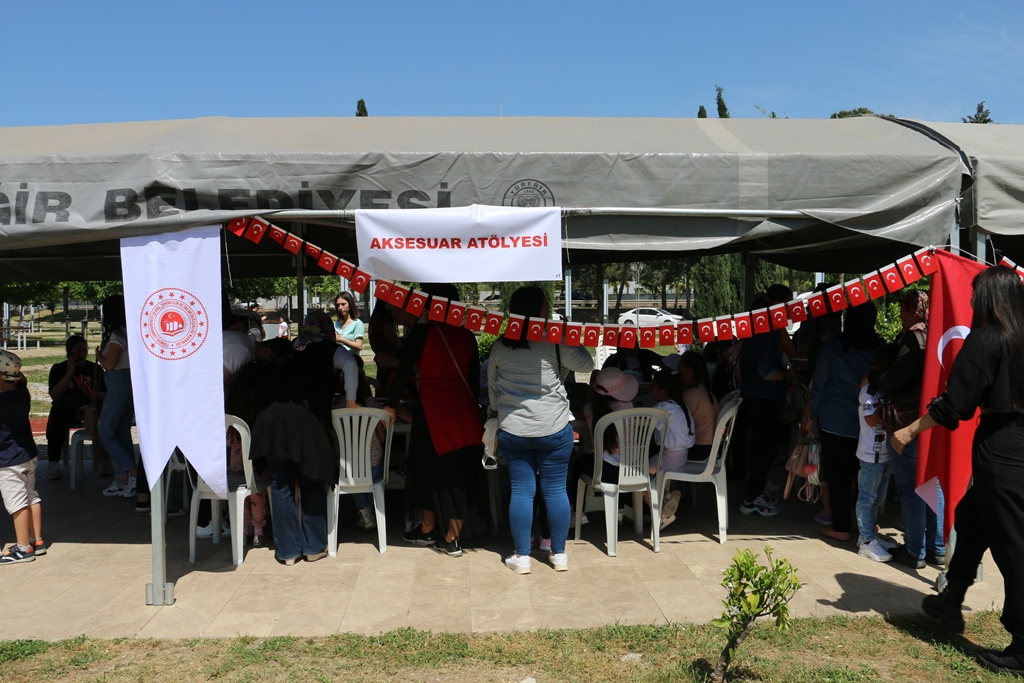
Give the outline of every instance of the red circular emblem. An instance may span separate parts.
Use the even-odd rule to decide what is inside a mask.
[[[187,291],[179,288],[167,287],[153,292],[145,301],[140,318],[140,333],[148,351],[156,357],[166,360],[179,360],[189,357],[201,348],[207,336],[208,322],[205,308],[199,299]]]

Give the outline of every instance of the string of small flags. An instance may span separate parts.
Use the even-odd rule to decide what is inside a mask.
[[[527,340],[590,347],[604,346],[635,347],[638,341],[641,348],[741,339],[787,327],[792,322],[802,322],[891,294],[935,272],[938,267],[934,247],[925,247],[882,268],[808,297],[745,312],[679,323],[646,326],[568,322],[557,320],[537,319],[509,313],[504,336],[519,340],[525,328]],[[322,269],[347,280],[352,291],[365,293],[373,277],[353,264],[259,217],[233,219],[226,226],[229,232],[258,244],[266,236],[294,255],[304,252]],[[429,320],[498,336],[505,319],[504,314],[435,295],[430,301]],[[418,317],[422,314],[429,298],[426,293],[386,279],[378,279],[372,296]],[[1024,269],[1005,257],[999,264],[1015,269],[1024,281]]]

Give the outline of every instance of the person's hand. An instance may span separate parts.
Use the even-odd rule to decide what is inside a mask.
[[[898,454],[902,454],[905,448],[912,442],[915,437],[909,426],[896,431],[893,435],[892,439],[894,448]]]
[[[809,436],[813,434],[813,420],[809,419],[802,425],[801,430],[805,435]]]
[[[389,415],[389,424],[394,424],[396,421],[397,413],[395,409],[388,406],[386,406],[382,409]]]

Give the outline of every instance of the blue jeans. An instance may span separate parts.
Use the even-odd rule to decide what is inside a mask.
[[[865,544],[876,540],[875,528],[880,501],[884,500],[886,495],[889,481],[889,463],[876,463],[861,461],[858,477],[858,496],[856,502],[856,514],[858,530]]]
[[[267,466],[271,478],[270,493],[273,515],[273,533],[277,559],[286,560],[305,555],[311,555],[324,551],[327,547],[327,521],[326,516],[327,496],[325,483],[301,476],[299,463],[284,459],[267,458]],[[301,516],[296,508],[294,485],[297,478],[301,494]]]
[[[552,553],[564,553],[571,512],[566,487],[569,463],[574,443],[572,426],[567,425],[557,433],[543,437],[520,437],[498,430],[498,451],[506,459],[511,481],[511,498],[509,508],[509,519],[517,556],[526,556],[530,554],[534,503],[538,477],[547,513],[551,536]]]
[[[353,495],[354,502],[357,510],[368,508],[372,510],[374,508],[373,497],[372,493],[359,493]],[[371,474],[373,482],[377,483],[381,481],[383,477],[384,462],[382,459],[381,462],[371,467]]]
[[[918,443],[915,439],[906,447],[901,455],[893,454],[892,461],[896,484],[900,497],[904,531],[904,543],[909,554],[920,559],[925,557],[926,546],[936,554],[945,555],[941,522],[944,506],[944,497],[940,488],[938,492],[939,511],[932,511],[916,492],[915,485]],[[890,439],[890,448],[895,452]]]
[[[119,475],[136,468],[135,452],[131,434],[131,424],[134,413],[133,398],[130,369],[106,371],[105,378],[107,393],[102,405],[97,426],[98,438],[103,449],[110,455]]]

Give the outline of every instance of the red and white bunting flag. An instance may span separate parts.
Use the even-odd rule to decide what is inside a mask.
[[[713,318],[706,318],[704,319],[699,319],[696,324],[697,330],[697,337],[700,342],[705,343],[715,340],[715,328]]]
[[[998,264],[998,265],[1006,267],[1013,269],[1017,269],[1017,264],[1012,260],[1005,256],[1002,256]]]
[[[539,342],[543,341],[545,337],[546,327],[546,320],[543,318],[529,318],[526,322],[527,333],[526,337],[528,341]]]
[[[864,290],[864,286],[859,279],[849,281],[845,285],[846,296],[853,307],[867,302],[867,296]]]
[[[594,324],[587,324],[584,326],[583,337],[583,345],[586,347],[590,347],[594,348],[598,347],[601,339],[602,330],[600,325]]]
[[[305,244],[305,251],[307,255],[314,259],[319,259],[322,252],[321,248],[307,241]]]
[[[504,336],[515,341],[521,339],[525,317],[517,314],[509,314]]]
[[[338,261],[337,257],[327,251],[323,251],[317,263],[317,266],[331,274],[334,270]]]
[[[903,288],[904,284],[899,272],[899,268],[894,264],[890,264],[889,266],[879,269],[879,273],[882,278],[885,287],[888,293],[893,293]]]
[[[399,308],[403,308],[410,292],[410,288],[394,282],[391,289],[391,295],[387,302]]]
[[[789,323],[785,304],[780,303],[769,307],[768,311],[770,316],[772,329],[777,330],[782,329],[787,327]]]
[[[285,250],[295,255],[297,255],[302,248],[303,240],[299,237],[291,233],[288,233],[285,238],[283,245],[282,245]]]
[[[484,332],[496,336],[500,333],[500,329],[504,319],[502,314],[494,311],[489,311],[486,316],[484,327]]]
[[[385,301],[390,299],[393,284],[390,280],[382,279],[378,279],[377,282],[374,293],[375,298]]]
[[[832,312],[837,312],[846,308],[847,306],[847,300],[841,284],[827,288],[825,293]]]
[[[428,320],[436,322],[445,322],[445,317],[447,308],[448,298],[436,295],[431,297],[429,303]]]
[[[475,332],[479,332],[482,328],[487,313],[484,308],[476,306],[469,306],[466,313],[465,327],[471,331]]]
[[[445,321],[445,322],[450,325],[458,327],[462,326],[467,307],[466,303],[455,301],[449,303]]]
[[[811,318],[819,317],[829,313],[824,294],[820,292],[813,294],[807,298],[807,304]]]
[[[898,259],[896,263],[904,280],[907,285],[917,281],[921,278],[921,274],[914,260],[913,256],[908,256]]]
[[[356,269],[355,265],[343,259],[339,259],[337,265],[336,274],[345,279],[346,280],[351,280],[354,275]]]
[[[611,347],[619,347],[619,325],[605,325],[602,333],[603,337],[603,345]]]
[[[243,217],[230,220],[225,226],[225,229],[239,237],[243,237],[251,217]]]
[[[248,224],[245,231],[244,236],[249,241],[259,244],[269,227],[269,222],[257,216],[251,219]]]
[[[1015,269],[1019,277],[1021,278],[1022,282],[1024,282],[1024,268],[1023,268],[1019,266]]]
[[[638,331],[637,327],[633,326],[622,326],[620,331],[618,344],[620,348],[636,348]]]
[[[692,345],[694,338],[694,325],[692,321],[686,321],[677,325],[676,331],[677,335],[676,344]]]
[[[428,296],[426,293],[419,290],[412,290],[407,297],[407,302],[404,309],[409,313],[418,317],[422,314],[427,301]]]
[[[717,317],[715,320],[716,332],[717,339],[723,341],[733,340],[733,320],[731,315]]]
[[[789,318],[794,322],[802,322],[807,320],[808,314],[806,304],[804,300],[798,299],[788,302],[786,305]]]
[[[770,318],[767,308],[763,308],[761,309],[757,309],[751,312],[751,317],[754,334],[768,333],[771,329]]]
[[[913,253],[923,275],[930,275],[937,271],[938,266],[938,262],[934,255],[935,250],[929,247],[925,247]]]
[[[745,312],[734,316],[734,320],[737,339],[743,339],[753,337],[753,330],[750,313]]]
[[[663,346],[672,346],[676,344],[675,331],[675,326],[671,324],[660,325],[658,329],[659,344]]]
[[[557,344],[562,343],[564,324],[562,321],[548,321],[546,328],[545,339],[547,342]]]
[[[564,344],[568,346],[578,346],[582,343],[583,323],[570,323],[565,324],[565,333]]]
[[[657,346],[657,328],[653,326],[641,326],[639,333],[640,347],[652,349]]]
[[[364,292],[369,284],[371,278],[370,274],[364,272],[358,269],[356,269],[350,281],[350,288],[354,291],[360,294]]]
[[[877,272],[866,275],[863,280],[868,297],[872,300],[876,299],[885,295],[886,291],[883,282],[882,276]]]
[[[270,239],[279,245],[283,245],[284,241],[289,233],[285,230],[275,225],[271,225],[268,230],[267,234]]]

